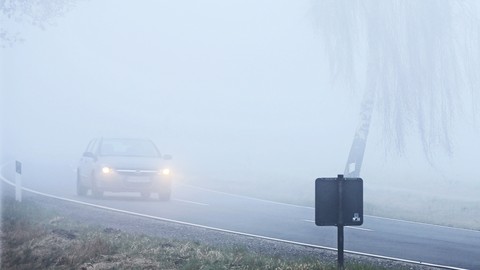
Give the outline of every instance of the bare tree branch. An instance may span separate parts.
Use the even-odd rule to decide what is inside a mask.
[[[44,30],[47,25],[53,24],[56,18],[63,16],[67,12],[74,6],[77,0],[50,0],[46,1],[42,0],[0,0],[0,46],[3,47],[10,46],[23,40],[21,33],[17,28],[22,25],[34,25]]]

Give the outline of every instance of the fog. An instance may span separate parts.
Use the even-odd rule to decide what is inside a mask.
[[[313,1],[78,1],[66,12],[42,28],[28,23],[12,23],[9,30],[20,35],[23,40],[1,48],[1,127],[3,160],[23,160],[33,168],[42,165],[46,171],[72,169],[92,137],[150,137],[164,153],[172,154],[175,174],[178,180],[199,183],[209,178],[227,181],[248,178],[250,182],[280,183],[284,187],[292,186],[313,194],[314,178],[334,176],[343,172],[358,121],[366,77],[359,72],[356,80],[346,83],[345,78],[332,75],[329,53],[325,45],[325,36],[318,31],[318,19]],[[475,170],[480,150],[478,112],[472,106],[470,93],[464,84],[459,84],[453,92],[463,101],[455,108],[450,127],[451,152],[445,150],[434,141],[427,155],[416,127],[404,123],[404,141],[400,151],[391,141],[391,133],[385,132],[385,110],[376,108],[373,113],[362,172],[366,185],[393,185],[416,190],[415,182],[448,183],[478,187],[479,173]],[[71,180],[40,177],[42,181],[75,181],[73,172]],[[469,35],[457,33],[461,38]],[[436,95],[433,89],[428,95]],[[386,94],[378,97],[385,100]]]

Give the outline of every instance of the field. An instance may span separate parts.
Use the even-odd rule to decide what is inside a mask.
[[[386,181],[371,179],[364,179],[364,214],[370,215],[462,228],[480,230],[480,197],[478,193],[480,189],[480,182],[470,181],[466,182],[439,180],[427,180],[417,181],[415,177],[406,178],[401,181]],[[246,174],[236,173],[229,177],[217,176],[213,174],[209,177],[181,179],[187,183],[226,192],[281,202],[314,207],[315,197],[314,185],[315,177],[297,179],[293,176]]]

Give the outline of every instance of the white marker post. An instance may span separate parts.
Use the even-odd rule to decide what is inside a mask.
[[[15,183],[15,197],[16,201],[21,202],[22,200],[22,181],[21,177],[22,171],[22,166],[21,162],[17,161],[16,160],[15,168],[16,166]]]

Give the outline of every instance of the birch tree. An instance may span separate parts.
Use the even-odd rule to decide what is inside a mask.
[[[480,67],[479,54],[479,5],[473,1],[447,0],[443,1],[433,0],[318,0],[313,3],[319,30],[329,56],[331,74],[334,81],[344,81],[350,87],[363,92],[359,122],[349,154],[344,174],[351,177],[359,177],[372,117],[374,111],[383,123],[386,145],[402,152],[405,146],[405,135],[409,132],[418,134],[425,153],[429,158],[433,148],[440,147],[448,154],[452,154],[451,130],[453,126],[453,119],[462,104],[459,98],[461,91],[468,91],[472,96],[472,107],[477,106],[479,82],[478,71]]]

